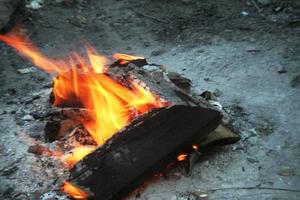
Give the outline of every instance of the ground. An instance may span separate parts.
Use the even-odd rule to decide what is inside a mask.
[[[100,52],[109,56],[115,52],[119,52],[145,56],[151,62],[164,65],[169,71],[175,71],[191,79],[193,83],[193,90],[198,93],[208,90],[215,92],[224,109],[233,119],[232,126],[242,137],[238,143],[229,146],[215,148],[196,165],[189,176],[174,173],[165,178],[161,178],[150,184],[136,196],[128,197],[132,199],[192,199],[195,195],[208,194],[208,197],[199,197],[199,199],[300,199],[300,103],[300,48],[299,3],[291,1],[274,1],[269,4],[258,4],[263,10],[259,11],[249,2],[236,0],[232,1],[220,0],[215,1],[177,0],[160,1],[156,0],[106,0],[74,1],[70,0],[66,3],[59,1],[45,1],[40,9],[34,10],[27,8],[22,22],[31,38],[45,54],[55,57],[65,57],[70,50],[83,51],[82,40],[90,42]],[[53,183],[63,170],[57,170],[56,162],[27,152],[28,146],[37,141],[43,142],[43,117],[46,113],[51,82],[50,76],[41,71],[25,74],[17,74],[17,69],[33,66],[29,62],[19,56],[5,44],[1,43],[0,82],[1,99],[0,104],[0,193],[1,199],[39,199],[40,195],[48,191]]]

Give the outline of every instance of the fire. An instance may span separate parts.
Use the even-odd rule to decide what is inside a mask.
[[[135,56],[124,54],[119,53],[115,53],[113,56],[114,59],[119,60],[120,60],[120,64],[127,64],[129,61],[134,60],[140,59],[144,59],[144,57]]]
[[[70,153],[62,156],[61,158],[63,162],[67,164],[68,167],[72,167],[76,162],[80,160],[87,155],[94,151],[96,148],[95,146],[87,145],[85,146],[80,146],[73,149],[72,149]]]
[[[69,194],[69,196],[75,199],[82,200],[86,200],[88,196],[86,193],[86,192],[79,188],[66,181],[65,181],[62,187],[62,189],[65,193]]]
[[[37,49],[26,36],[22,35],[16,29],[6,35],[0,35],[0,39],[18,51],[23,56],[27,58],[34,64],[45,71],[52,74],[58,75],[54,80],[53,88],[54,102],[53,104],[57,106],[79,106],[89,110],[91,120],[82,119],[82,123],[98,146],[86,146],[82,145],[72,150],[69,154],[62,156],[62,160],[67,163],[67,165],[71,167],[78,161],[101,145],[110,138],[114,134],[125,126],[136,117],[150,111],[155,108],[159,108],[169,105],[169,103],[161,99],[156,95],[133,81],[129,79],[126,87],[109,76],[106,67],[110,60],[99,54],[91,45],[86,45],[86,56],[84,57],[75,52],[72,52],[69,59],[61,60],[47,58],[46,56],[41,53]],[[123,64],[136,59],[143,59],[143,57],[139,57],[116,53],[113,57],[120,60]]]

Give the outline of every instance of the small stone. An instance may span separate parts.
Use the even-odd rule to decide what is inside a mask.
[[[246,1],[246,5],[248,6],[252,6],[252,3],[250,1]]]
[[[219,89],[216,88],[213,93],[216,97],[220,97],[222,93]]]
[[[278,175],[283,176],[292,176],[296,175],[294,170],[288,167],[288,168],[283,169],[277,172]]]
[[[259,161],[253,158],[246,158],[248,162],[253,163],[259,163]]]
[[[283,7],[279,6],[277,7],[276,7],[274,11],[276,12],[276,13],[281,11]]]
[[[242,11],[241,14],[243,16],[248,16],[250,14],[248,12],[244,11]]]
[[[14,96],[17,92],[16,89],[12,88],[8,88],[10,89],[7,89],[7,93],[12,96],[13,94]]]
[[[161,55],[166,52],[166,50],[162,48],[159,48],[151,52],[151,56],[157,56]]]
[[[291,84],[291,87],[295,87],[300,86],[300,74],[298,75],[294,78],[292,80],[290,84]]]
[[[277,71],[279,74],[286,73],[287,72],[286,68],[281,66]]]
[[[208,200],[209,194],[208,196],[208,192],[199,190],[200,191],[195,191],[190,193],[195,197],[200,200],[200,199],[203,200]]]
[[[16,171],[18,170],[18,166],[14,165],[12,166],[11,166],[3,170],[1,175],[6,176],[8,176],[12,174]]]
[[[268,5],[269,5],[273,3],[272,0],[257,0],[258,3],[265,6]]]
[[[253,53],[257,52],[260,52],[261,50],[255,47],[250,47],[246,48],[246,51],[249,52],[255,52]]]
[[[22,119],[25,121],[30,121],[34,120],[34,117],[33,116],[28,114],[29,115],[25,115]]]
[[[26,74],[35,72],[38,70],[34,67],[28,67],[30,68],[25,68],[19,69],[18,68],[17,73],[22,74]]]
[[[191,2],[191,0],[181,0],[182,3],[186,3],[186,4]]]
[[[25,124],[24,120],[18,119],[16,119],[16,124],[20,126],[23,126]]]
[[[42,8],[44,2],[42,1],[44,0],[32,0],[31,2],[30,0],[26,6],[26,8],[32,9],[35,10]]]

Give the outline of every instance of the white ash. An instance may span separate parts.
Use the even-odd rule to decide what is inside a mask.
[[[26,3],[26,8],[33,9],[33,10],[37,10],[43,7],[43,5],[44,1],[42,0],[28,0]]]

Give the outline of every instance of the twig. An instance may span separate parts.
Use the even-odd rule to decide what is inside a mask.
[[[255,8],[256,8],[259,13],[263,10],[257,5],[258,4],[254,1],[256,0],[251,0],[251,2]]]
[[[282,188],[266,187],[226,187],[228,188],[224,187],[226,188],[218,188],[212,189],[208,189],[208,191],[215,192],[215,191],[228,190],[267,190],[278,191],[293,192],[300,193],[300,189],[292,189]]]
[[[150,15],[145,14],[135,11],[134,10],[135,13],[141,16],[149,18],[153,20],[161,23],[168,24],[169,22],[155,17]]]

